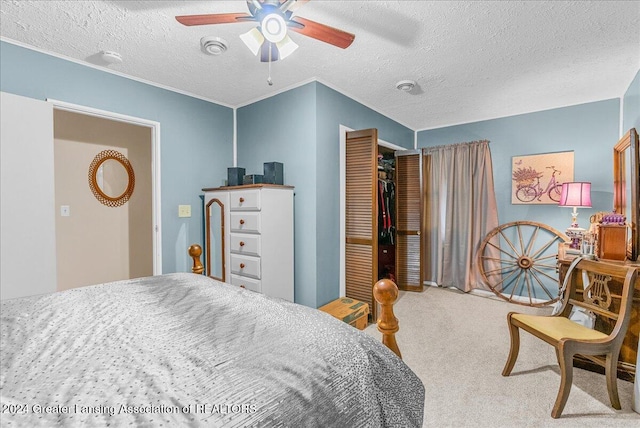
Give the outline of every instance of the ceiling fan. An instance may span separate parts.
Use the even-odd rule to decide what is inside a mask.
[[[260,53],[261,62],[270,62],[285,58],[299,47],[287,34],[287,29],[344,49],[351,45],[355,38],[353,34],[297,16],[293,16],[294,10],[310,0],[246,0],[249,13],[233,13],[194,15],[176,16],[176,20],[182,24],[188,26],[220,24],[253,21],[260,23],[257,27],[240,36],[243,41],[256,56]]]

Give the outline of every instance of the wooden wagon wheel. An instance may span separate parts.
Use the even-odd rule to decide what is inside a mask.
[[[510,302],[528,306],[540,307],[551,304],[559,300],[559,282],[556,266],[558,243],[569,241],[566,235],[551,227],[544,224],[530,221],[517,221],[501,225],[489,232],[481,244],[477,256],[477,261],[484,283],[498,296]]]

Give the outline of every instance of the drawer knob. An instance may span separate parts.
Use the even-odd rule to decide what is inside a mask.
[[[240,247],[242,247],[246,244],[242,241],[240,241],[239,244]]]
[[[244,263],[240,263],[240,267],[242,270],[245,266],[245,264]]]
[[[240,289],[241,288],[245,289],[246,287],[244,285],[240,285]]]
[[[246,222],[242,219],[240,219],[239,223],[242,225]]]
[[[240,197],[239,200],[240,203],[242,203],[246,200],[242,197]]]

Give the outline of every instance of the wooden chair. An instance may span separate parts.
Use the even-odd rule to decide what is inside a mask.
[[[515,364],[519,350],[519,329],[525,330],[555,347],[561,374],[561,381],[559,391],[551,413],[552,418],[560,417],[570,392],[573,374],[573,356],[579,354],[599,364],[604,366],[608,393],[613,408],[621,409],[617,387],[617,369],[619,352],[630,321],[630,315],[634,288],[638,280],[637,267],[584,259],[576,261],[567,274],[561,310],[554,316],[539,316],[510,312],[507,317],[511,340],[511,348],[502,375],[509,376]],[[612,321],[613,328],[607,333],[587,328],[569,319],[573,307],[584,308]],[[583,284],[583,271],[587,274],[588,282]]]

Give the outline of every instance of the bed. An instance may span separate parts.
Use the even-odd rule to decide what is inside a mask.
[[[370,336],[318,310],[280,300],[191,273],[176,273],[90,286],[55,293],[2,301],[1,313],[0,386],[3,426],[185,426],[244,427],[248,426],[319,427],[420,427],[423,419],[424,388],[420,380],[392,351]]]

